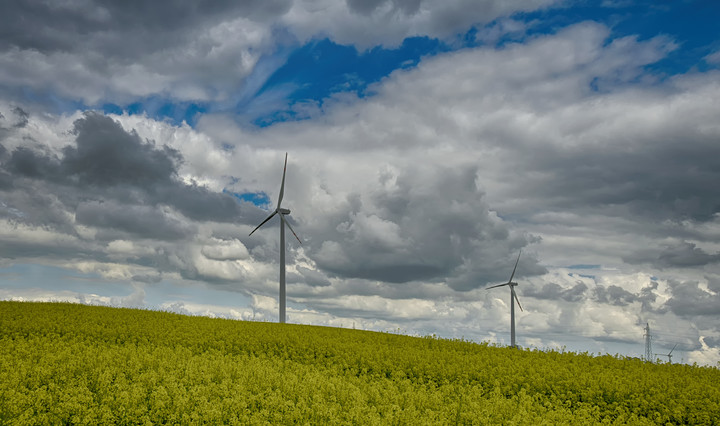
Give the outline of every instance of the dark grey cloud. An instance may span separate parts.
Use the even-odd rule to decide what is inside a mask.
[[[11,117],[7,117],[0,112],[0,143],[10,133],[12,129],[22,128],[27,125],[29,114],[20,107],[13,107],[8,113]],[[3,147],[0,151],[0,161],[3,161]]]
[[[177,169],[184,159],[177,151],[140,138],[135,131],[125,131],[116,121],[97,113],[88,113],[75,122],[71,134],[75,142],[58,151],[38,140],[32,140],[0,156],[0,182],[9,182],[0,186],[0,217],[5,219],[4,225],[17,227],[18,238],[7,239],[0,248],[0,256],[7,259],[32,259],[85,260],[91,265],[123,263],[113,277],[135,275],[134,281],[151,282],[157,278],[150,271],[177,273],[186,279],[226,284],[232,275],[216,274],[205,265],[199,266],[195,246],[200,241],[213,242],[206,230],[222,222],[231,238],[237,239],[237,224],[261,216],[260,209],[247,203],[239,204],[230,194],[218,193],[194,183],[186,184],[179,179]],[[202,234],[198,222],[212,221]],[[98,266],[101,271],[114,266]]]
[[[48,2],[42,1],[20,2],[3,2],[0,8],[0,49],[16,48],[34,50],[45,53],[58,51],[65,52],[91,48],[106,51],[109,55],[129,56],[141,51],[153,51],[169,45],[174,45],[193,36],[195,31],[213,21],[241,16],[261,20],[284,14],[292,4],[291,0],[209,1],[190,2],[162,1],[148,2],[99,0],[91,2]]]
[[[712,348],[719,348],[720,346],[720,337],[707,336],[703,338],[703,342],[707,345]]]
[[[20,128],[27,126],[29,114],[21,108],[19,107],[14,107],[13,110],[14,115],[17,117],[17,121],[13,124],[13,127]]]
[[[664,313],[667,309],[667,308],[663,306],[656,310],[653,306],[653,303],[655,303],[658,297],[657,290],[659,286],[658,281],[651,281],[650,284],[642,288],[639,294],[639,299],[642,303],[642,311],[653,311],[655,310],[660,313]]]
[[[143,275],[134,275],[132,278],[133,281],[140,282],[148,284],[155,284],[161,281],[162,279],[162,274],[147,274]]]
[[[698,129],[684,128],[666,131],[660,126],[649,134],[629,140],[626,149],[608,149],[605,144],[580,144],[576,147],[553,148],[544,146],[542,151],[533,151],[534,159],[523,164],[522,168],[535,171],[533,180],[521,189],[544,207],[552,210],[560,208],[623,216],[628,214],[657,220],[689,220],[710,221],[720,210],[720,186],[709,183],[720,180],[720,145],[715,138]]]
[[[422,0],[347,0],[347,3],[351,11],[364,15],[370,15],[380,7],[389,4],[392,10],[400,12],[406,15],[413,15],[419,11]]]
[[[5,165],[8,172],[28,178],[47,180],[56,182],[65,179],[60,163],[57,157],[52,154],[38,152],[30,148],[22,147],[18,147],[12,153]]]
[[[468,290],[509,278],[517,252],[533,238],[511,235],[508,225],[492,214],[482,192],[476,186],[477,169],[473,166],[453,169],[432,166],[422,170],[411,168],[401,171],[379,173],[377,186],[368,194],[351,193],[343,205],[323,221],[322,226],[308,230],[314,237],[305,246],[305,251],[324,272],[344,278],[358,278],[395,283],[418,281],[446,281],[455,290]],[[518,276],[535,274],[544,272],[535,259],[525,255],[518,268]]]
[[[7,149],[0,142],[0,191],[4,191],[8,190],[12,188],[12,178],[10,174],[4,170],[4,164],[9,156]],[[0,132],[2,131],[0,128]],[[2,140],[1,136],[0,140]]]
[[[657,264],[674,267],[692,267],[703,266],[712,263],[716,263],[720,262],[720,253],[712,255],[699,248],[693,243],[684,242],[678,246],[668,247],[659,255]]]
[[[130,234],[134,237],[163,240],[168,241],[181,239],[193,234],[195,228],[169,216],[162,211],[151,206],[128,206],[109,201],[103,202],[89,202],[78,204],[75,214],[76,223],[110,231],[115,230]]]
[[[720,253],[714,254],[710,254],[699,248],[693,243],[684,241],[679,243],[662,247],[648,249],[644,249],[623,257],[623,261],[632,264],[639,264],[648,263],[659,268],[694,268],[720,262]]]
[[[236,221],[245,222],[239,205],[231,195],[211,191],[207,188],[196,184],[185,184],[178,179],[177,169],[183,160],[179,152],[166,146],[158,147],[151,141],[143,141],[135,131],[126,132],[119,123],[106,116],[96,113],[88,113],[74,123],[75,145],[65,146],[60,157],[47,149],[21,146],[12,151],[2,164],[4,169],[0,171],[9,177],[1,181],[10,181],[5,188],[17,183],[18,179],[23,179],[22,188],[37,198],[53,193],[69,211],[78,210],[81,222],[113,228],[113,219],[117,220],[117,228],[128,230],[132,227],[147,231],[164,221],[158,218],[167,216],[157,210],[164,205],[170,206],[191,220],[230,222]],[[83,204],[86,200],[115,201],[104,206],[112,205],[120,213],[98,215],[88,211],[88,205]],[[122,216],[127,207],[138,206],[137,217],[147,219],[147,224],[133,224]],[[157,235],[165,235],[174,239],[179,237],[180,227],[159,225]],[[22,204],[19,193],[12,198],[29,209],[34,203],[27,199]],[[256,209],[248,209],[251,218],[256,218]],[[154,209],[157,213],[149,214]]]
[[[640,299],[638,296],[618,286],[611,285],[606,287],[602,286],[598,286],[594,289],[595,293],[595,296],[599,302],[619,306],[625,306]]]
[[[331,286],[331,282],[322,272],[301,266],[296,266],[297,273],[290,273],[287,275],[289,283],[298,283],[305,284],[311,287],[327,287]],[[298,295],[298,293],[293,293],[293,295]]]
[[[5,117],[6,116],[0,112],[0,142],[7,135],[10,129],[24,128],[28,122],[29,115],[26,111],[19,107],[15,106],[9,112],[11,118]]]
[[[0,191],[5,191],[11,189],[13,184],[12,182],[12,178],[10,174],[5,172],[5,171],[0,170]]]
[[[173,183],[159,187],[156,194],[157,202],[167,203],[189,218],[195,220],[204,220],[226,222],[254,223],[252,219],[258,218],[258,208],[250,203],[239,204],[233,197],[227,194],[214,192],[203,186],[199,186],[195,183],[189,184],[181,184]]]
[[[700,288],[700,284],[696,281],[679,281],[673,280],[668,282],[671,288],[672,296],[665,304],[672,312],[681,317],[706,316],[720,315],[720,293],[716,292],[713,294]]]
[[[584,299],[588,286],[582,282],[578,282],[571,288],[567,289],[555,283],[548,283],[539,288],[529,287],[521,289],[523,296],[525,296],[548,300],[564,300],[570,302],[577,302]]]
[[[177,165],[183,160],[179,152],[166,146],[157,148],[151,141],[142,141],[135,131],[126,132],[119,123],[109,117],[94,113],[87,113],[84,118],[75,122],[73,131],[76,136],[76,146],[68,146],[63,149],[62,169],[71,179],[75,179],[79,185],[102,186],[128,185],[149,188],[159,184],[167,185],[176,179]]]

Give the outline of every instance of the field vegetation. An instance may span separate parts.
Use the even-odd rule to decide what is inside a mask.
[[[720,424],[720,372],[718,368],[648,363],[635,359],[551,351],[517,350],[469,342],[323,327],[239,321],[186,316],[163,312],[56,303],[0,302],[0,424],[379,424]]]

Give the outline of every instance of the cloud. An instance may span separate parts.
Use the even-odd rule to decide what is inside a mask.
[[[75,219],[77,224],[83,225],[110,231],[118,231],[130,234],[134,237],[139,238],[157,239],[167,241],[182,239],[193,233],[191,226],[176,218],[173,218],[171,213],[148,206],[128,206],[112,202],[85,202],[78,205],[75,211]]]
[[[552,282],[543,285],[542,288],[537,289],[531,288],[524,290],[523,293],[526,296],[542,299],[551,300],[563,300],[571,302],[578,302],[582,300],[586,297],[585,293],[588,287],[585,283],[579,282],[573,287],[569,289],[565,289],[557,283]]]
[[[143,143],[135,131],[126,132],[119,123],[110,118],[99,114],[87,113],[85,117],[75,122],[73,132],[76,136],[76,146],[69,146],[63,149],[62,167],[67,175],[82,185],[93,186],[104,186],[129,185],[139,187],[150,187],[171,182],[175,176],[178,162],[182,160],[179,152],[167,146],[157,148],[149,141]]]
[[[56,122],[49,133],[66,134],[71,138],[56,140],[45,135],[44,122],[30,115],[28,128],[17,128],[6,134],[3,142],[13,148],[3,151],[0,168],[11,183],[0,190],[2,202],[0,232],[3,236],[2,255],[17,262],[31,262],[39,258],[109,278],[139,282],[157,282],[161,276],[218,282],[242,279],[246,274],[246,267],[235,262],[250,259],[247,250],[237,237],[243,232],[237,229],[248,219],[253,220],[263,212],[250,203],[238,203],[231,195],[183,178],[184,157],[178,150],[142,137],[134,130],[125,130],[119,122],[98,113],[88,112],[73,121],[69,129]]]
[[[315,224],[308,230],[314,237],[304,246],[306,255],[313,259],[318,267],[336,276],[347,278],[359,278],[397,283],[416,281],[447,281],[452,288],[466,290],[484,285],[507,277],[512,269],[512,254],[528,243],[523,235],[512,235],[507,226],[490,211],[476,183],[477,169],[471,166],[450,169],[440,166],[420,168],[411,167],[399,169],[385,168],[378,171],[377,182],[368,182],[367,191],[352,193],[321,223]],[[533,261],[524,259],[519,273],[539,273],[543,268],[531,267]]]
[[[720,50],[717,50],[705,56],[704,59],[707,62],[713,64],[720,64]]]
[[[720,314],[720,293],[701,288],[700,283],[691,281],[673,281],[669,284],[672,290],[672,297],[666,304],[672,312],[681,317],[696,316],[710,316]],[[716,327],[717,332],[720,328]]]
[[[330,280],[321,272],[316,270],[301,266],[297,266],[296,269],[299,275],[297,281],[301,282],[313,287],[326,287],[331,285]]]
[[[83,102],[91,106],[101,106],[105,101],[127,106],[137,98],[168,97],[180,101],[235,103],[231,94],[253,89],[255,80],[264,81],[279,64],[273,58],[286,46],[326,37],[340,44],[354,45],[363,50],[379,44],[396,47],[407,37],[418,35],[443,38],[450,38],[478,23],[484,23],[520,11],[530,11],[554,5],[555,0],[472,1],[454,0],[438,4],[425,0],[357,2],[353,1],[270,0],[266,1],[219,2],[202,6],[163,1],[140,5],[104,1],[100,2],[9,4],[2,6],[0,23],[5,35],[0,42],[0,94],[17,99],[24,97],[21,88]],[[28,32],[27,28],[42,29]]]
[[[632,264],[651,263],[656,267],[661,268],[692,268],[720,262],[720,253],[714,254],[709,254],[702,249],[697,247],[695,243],[684,241],[668,244],[663,247],[644,249],[639,251],[629,256],[623,257],[624,261]]]
[[[136,131],[125,131],[120,123],[107,116],[90,112],[74,122],[72,133],[75,137],[75,144],[65,146],[60,153],[54,153],[52,147],[39,143],[39,150],[22,146],[15,148],[3,164],[5,171],[11,175],[15,185],[34,186],[45,185],[45,192],[53,193],[67,210],[78,210],[80,223],[98,225],[111,225],[119,220],[127,221],[121,228],[133,226],[129,217],[122,218],[123,213],[117,213],[115,218],[99,214],[105,201],[112,201],[128,206],[138,205],[134,214],[145,216],[156,223],[165,222],[160,211],[163,205],[169,206],[186,217],[197,220],[231,221],[240,218],[239,205],[227,194],[213,192],[193,182],[189,184],[179,181],[178,168],[183,159],[178,151],[167,146],[155,147],[153,141],[142,141]],[[36,202],[44,195],[38,194],[35,200],[25,200],[26,203]],[[177,239],[183,233],[175,225],[178,232],[173,233]],[[23,195],[15,195],[19,205]],[[105,204],[115,210],[119,205]],[[154,226],[147,222],[146,231]]]
[[[435,38],[446,39],[453,37],[476,24],[485,24],[499,18],[509,16],[516,12],[528,12],[553,6],[559,2],[550,0],[544,1],[531,1],[521,0],[507,1],[487,0],[477,1],[459,0],[447,1],[441,4],[425,0],[387,0],[357,1],[349,0],[345,2],[324,1],[320,2],[298,1],[282,21],[302,40],[308,39],[319,32],[342,44],[353,44],[362,50],[378,45],[398,46],[405,38],[420,35],[424,35]],[[320,28],[312,21],[319,18],[327,19]]]
[[[239,260],[246,259],[250,256],[247,249],[243,244],[243,243],[237,240],[222,240],[214,238],[202,247],[201,251],[204,256],[210,259],[217,260]]]
[[[172,92],[181,99],[210,99],[214,90],[192,81],[201,81],[217,88],[233,87],[232,79],[249,75],[261,55],[271,49],[269,26],[262,25],[285,14],[290,5],[287,0],[261,2],[221,2],[198,9],[196,5],[181,5],[165,2],[142,5],[107,2],[88,4],[48,4],[8,5],[3,7],[1,25],[8,30],[0,46],[0,62],[6,72],[0,73],[0,83],[10,86],[25,86],[40,90],[50,89],[67,97],[93,104],[109,96],[115,102],[125,103],[133,96],[145,96]],[[30,32],[25,31],[29,26],[43,30]]]

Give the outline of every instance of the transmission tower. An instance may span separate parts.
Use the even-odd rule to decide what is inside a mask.
[[[644,338],[645,338],[645,357],[646,361],[652,361],[653,353],[652,351],[651,338],[649,323],[646,323]]]

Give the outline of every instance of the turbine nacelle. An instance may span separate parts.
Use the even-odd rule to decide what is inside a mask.
[[[283,215],[289,215],[291,211],[289,209],[283,208],[277,208],[277,212]]]

